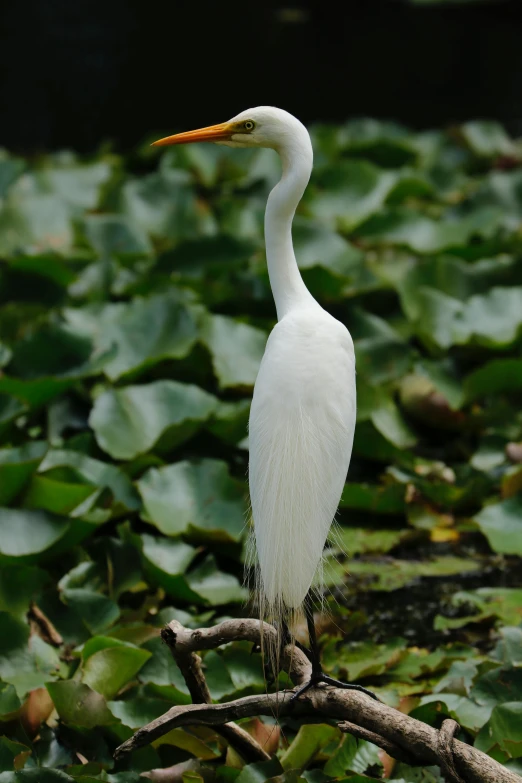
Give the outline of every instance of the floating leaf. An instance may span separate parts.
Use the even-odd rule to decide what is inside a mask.
[[[64,602],[73,609],[75,613],[80,617],[85,625],[92,634],[98,634],[108,629],[119,618],[120,612],[118,606],[109,598],[101,594],[88,589],[78,588],[65,588],[62,592]]]
[[[88,241],[99,255],[106,256],[115,255],[119,256],[148,254],[152,249],[146,235],[137,225],[130,222],[123,215],[92,214],[85,217],[85,230]]]
[[[90,422],[101,448],[116,459],[131,459],[155,447],[162,436],[168,437],[170,448],[190,438],[210,416],[216,408],[216,398],[196,386],[170,381],[158,381],[144,386],[128,386],[121,389],[112,389],[105,392],[96,399],[90,417]]]
[[[0,450],[0,504],[7,505],[17,495],[27,482],[42,459],[49,446],[43,441],[27,442],[24,446],[17,448]]]
[[[463,137],[474,153],[481,157],[491,157],[499,155],[513,155],[516,148],[502,126],[497,122],[490,120],[480,120],[467,122],[461,126],[460,131]]]
[[[494,359],[468,375],[464,382],[464,386],[467,400],[471,401],[488,395],[522,390],[522,359]]]
[[[452,618],[448,618],[438,615],[435,619],[434,624],[436,629],[458,628],[471,623],[476,623],[498,617],[504,623],[510,625],[520,623],[522,616],[522,590],[511,588],[480,588],[474,591],[460,591],[452,596],[451,603],[456,606],[468,607],[470,611],[467,615]]]
[[[67,533],[69,529],[69,524],[66,518],[36,510],[23,510],[3,508],[0,512],[0,554],[10,558],[18,558],[36,554],[47,550]]]
[[[201,565],[187,576],[187,580],[192,590],[209,602],[215,605],[230,603],[240,603],[247,599],[248,593],[246,589],[240,586],[239,582],[233,575],[222,572],[217,569],[215,561],[212,557],[208,557]]]
[[[475,745],[478,749],[491,754],[492,750],[497,748],[505,753],[508,758],[518,758],[522,752],[522,702],[509,702],[496,706],[493,710],[490,720],[481,730],[476,738]]]
[[[211,352],[214,370],[222,388],[236,387],[249,388],[253,387],[265,348],[267,335],[264,331],[224,316],[208,315],[203,322],[202,329],[202,339]]]
[[[342,497],[340,503],[340,508],[351,508],[385,514],[401,514],[405,509],[405,493],[404,486],[397,484],[391,484],[383,486],[366,484],[360,483],[348,482],[344,488]]]
[[[152,583],[160,585],[168,594],[182,601],[200,601],[199,595],[192,590],[187,583],[186,572],[196,554],[196,549],[178,540],[177,541],[155,538],[146,534],[141,536],[141,544],[145,568]]]
[[[49,580],[47,573],[43,570],[35,566],[13,565],[2,564],[0,571],[0,611],[6,611],[22,619],[29,609],[31,603]]]
[[[17,696],[21,699],[30,691],[43,686],[51,676],[58,674],[60,667],[60,660],[57,651],[38,636],[34,635],[30,636],[29,627],[21,620],[16,618],[5,612],[0,612],[0,677],[4,682],[14,686]]]
[[[99,351],[105,352],[115,346],[115,356],[104,365],[104,372],[111,380],[115,380],[127,374],[142,372],[152,365],[168,358],[179,359],[187,356],[194,344],[198,335],[198,326],[195,312],[183,302],[175,290],[146,298],[135,298],[131,302],[106,305],[102,309],[96,308],[89,312],[84,308],[80,311],[69,310],[67,314],[69,322],[87,330],[94,341]],[[92,320],[84,317],[92,314]]]
[[[244,490],[241,484],[230,477],[226,463],[215,460],[204,460],[199,463],[180,462],[157,469],[151,468],[137,484],[144,503],[144,517],[166,535],[176,535],[187,533],[205,540],[239,540],[244,529]]]
[[[321,749],[328,743],[339,736],[339,730],[335,727],[324,724],[310,724],[301,726],[294,740],[281,758],[281,764],[284,770],[297,769],[302,769],[307,766]]]
[[[38,472],[43,474],[58,468],[67,467],[74,470],[86,481],[99,488],[108,487],[113,494],[115,500],[128,510],[135,510],[139,508],[140,504],[139,498],[129,478],[116,466],[88,457],[80,452],[56,449],[48,451],[44,460],[39,464]]]
[[[383,171],[366,161],[342,161],[333,169],[329,169],[322,177],[322,190],[314,195],[309,206],[315,218],[333,226],[338,225],[345,231],[351,231],[364,220],[379,210],[398,178],[393,172]]]
[[[82,682],[108,699],[113,698],[125,684],[137,674],[144,664],[151,656],[151,652],[129,645],[121,645],[102,649],[89,656],[83,667]]]
[[[480,513],[475,516],[475,520],[488,540],[493,551],[505,554],[512,554],[522,556],[522,497],[519,495],[499,503],[486,506]]]
[[[69,680],[64,682],[48,683],[47,687],[60,718],[66,723],[85,728],[92,729],[98,726],[109,725],[117,721],[110,712],[103,696],[97,693],[84,683]]]

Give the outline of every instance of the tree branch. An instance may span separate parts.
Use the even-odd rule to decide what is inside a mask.
[[[281,718],[290,714],[315,719],[331,719],[343,722],[341,728],[367,738],[384,748],[390,755],[421,765],[439,765],[450,783],[463,780],[469,783],[521,783],[520,777],[475,748],[453,738],[457,724],[445,722],[441,733],[433,728],[361,693],[320,685],[302,696],[295,702],[289,702],[294,692],[287,690],[276,693],[250,696],[222,704],[207,703],[177,706],[139,730],[115,750],[115,757],[119,758],[136,749],[145,746],[174,728],[191,725],[221,726],[228,722],[258,715],[276,715]],[[193,630],[185,629],[177,623],[170,624],[170,631],[175,634],[176,657],[191,654],[196,650],[211,649],[234,640],[247,640],[257,644],[260,642],[260,623],[252,620],[230,620],[211,628]],[[290,668],[291,678],[297,685],[308,679],[311,669],[306,656],[296,648],[292,651],[287,647],[282,656]],[[265,624],[262,632],[275,634],[275,630]],[[196,679],[200,676],[191,670],[191,675]]]
[[[161,634],[163,640],[169,648],[184,678],[194,703],[204,703],[211,704],[212,700],[201,665],[201,658],[193,650],[193,645],[196,640],[192,640],[192,634],[185,629],[178,621],[174,620],[164,628]],[[228,722],[219,727],[217,731],[240,755],[248,763],[270,760],[269,755],[250,734],[233,722]]]

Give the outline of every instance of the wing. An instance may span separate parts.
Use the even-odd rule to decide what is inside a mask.
[[[351,456],[356,412],[355,367],[353,344],[347,330],[331,317],[317,321],[308,316],[305,320],[285,318],[277,325],[271,334],[256,383],[249,424],[250,442],[249,482],[262,594],[265,604],[276,614],[283,607],[294,609],[300,606],[310,587],[322,557],[323,548],[342,493]]]

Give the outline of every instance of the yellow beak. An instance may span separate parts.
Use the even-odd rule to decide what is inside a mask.
[[[172,135],[153,142],[152,146],[162,146],[200,142],[215,142],[229,140],[235,131],[232,123],[222,123],[200,129]]]

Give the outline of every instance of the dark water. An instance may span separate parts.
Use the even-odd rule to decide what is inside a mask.
[[[88,152],[103,140],[112,139],[118,149],[128,149],[151,133],[192,127],[226,119],[246,107],[266,103],[287,108],[305,121],[343,121],[349,117],[363,115],[398,119],[415,127],[438,126],[473,117],[495,117],[507,123],[515,132],[522,131],[522,14],[519,0],[495,0],[473,3],[415,4],[405,0],[346,0],[341,4],[294,1],[254,3],[191,3],[168,0],[145,3],[138,0],[25,0],[4,0],[0,7],[0,144],[23,151],[67,147]]]

